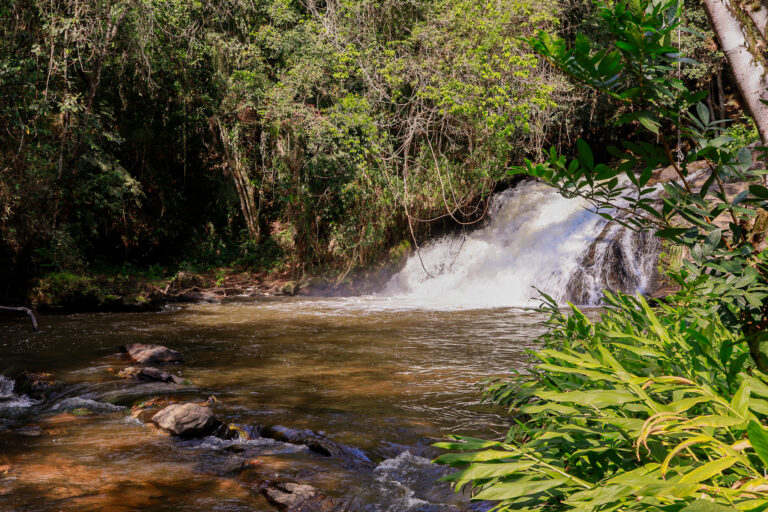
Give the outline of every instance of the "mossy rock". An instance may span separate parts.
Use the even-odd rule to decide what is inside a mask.
[[[205,280],[200,276],[196,274],[189,272],[182,271],[177,274],[171,282],[171,289],[181,289],[199,287],[203,286]]]
[[[301,282],[298,286],[296,292],[302,294],[306,295],[310,295],[316,293],[320,293],[325,290],[331,287],[332,283],[327,279],[320,277],[313,277]]]
[[[298,290],[297,282],[293,281],[289,281],[282,286],[280,290],[281,294],[291,296],[295,295]]]

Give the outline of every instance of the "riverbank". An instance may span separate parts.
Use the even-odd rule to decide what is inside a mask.
[[[170,303],[214,303],[233,298],[303,295],[308,295],[333,286],[332,282],[319,277],[297,280],[286,274],[258,272],[235,268],[220,268],[199,272],[181,271],[171,275],[162,276],[139,273],[133,275],[113,274],[95,274],[64,272],[52,274],[37,280],[27,299],[27,304],[37,311],[49,313],[98,312],[129,312],[156,311]]]
[[[170,271],[169,269],[153,267],[148,269],[99,273],[65,271],[46,275],[37,279],[23,301],[10,300],[11,305],[23,305],[44,313],[121,312],[157,311],[172,303],[213,303],[250,298],[282,296],[343,296],[370,293],[380,287],[396,272],[401,269],[411,252],[411,246],[407,241],[394,246],[381,258],[370,266],[345,272],[333,271],[316,271],[298,276],[296,271],[286,268],[268,271],[255,270],[245,266],[226,266],[193,271],[189,270]]]

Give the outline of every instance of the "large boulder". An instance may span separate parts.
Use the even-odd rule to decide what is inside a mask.
[[[186,403],[184,404],[176,404],[165,407],[154,415],[150,421],[159,427],[175,435],[187,438],[208,436],[214,433],[222,424],[214,415],[208,407],[203,406],[193,403]]]
[[[292,482],[265,482],[260,485],[260,491],[269,502],[281,511],[292,512],[331,512],[335,507],[335,501],[314,487],[309,485]]]
[[[145,367],[141,368],[137,367],[127,367],[119,372],[118,376],[125,379],[132,379],[146,381],[155,381],[179,384],[183,383],[183,379],[175,375],[163,371],[154,367]]]
[[[136,362],[142,364],[155,364],[178,363],[183,362],[183,356],[178,352],[159,345],[150,345],[138,343],[129,343],[122,348]]]

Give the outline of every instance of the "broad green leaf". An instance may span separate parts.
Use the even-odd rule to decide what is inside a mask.
[[[649,131],[654,134],[658,134],[660,125],[653,115],[648,112],[639,112],[634,116],[641,124],[644,127]]]
[[[761,185],[750,185],[749,188],[750,193],[759,198],[764,199],[768,199],[768,188]]]
[[[754,421],[749,421],[747,428],[747,432],[748,438],[755,452],[760,458],[763,463],[768,467],[768,432],[758,423]]]
[[[563,393],[547,391],[540,391],[535,394],[542,399],[557,402],[568,402],[580,405],[601,408],[613,406],[618,406],[631,402],[638,401],[640,398],[627,390],[618,389],[614,390],[575,391]]]
[[[483,479],[510,475],[514,475],[535,465],[536,461],[527,460],[518,462],[500,463],[473,464],[467,468],[458,472],[441,478],[440,480],[445,481],[455,482],[458,489],[470,480]]]
[[[571,480],[566,477],[560,477],[546,480],[537,480],[517,482],[506,482],[493,484],[484,489],[473,497],[474,500],[503,500],[521,496],[537,494],[562,485]]]
[[[589,145],[582,139],[577,139],[577,149],[579,156],[579,160],[582,166],[586,168],[587,170],[592,171],[594,167],[594,160],[592,151]]]
[[[743,419],[732,416],[708,415],[698,416],[686,422],[685,425],[689,427],[701,427],[724,428],[730,427],[738,424],[743,423]]]
[[[717,504],[707,500],[700,499],[693,502],[682,509],[681,512],[732,512],[734,508],[723,505]]]
[[[742,382],[731,402],[732,409],[738,413],[743,419],[747,418],[750,393],[749,381],[745,379]]]
[[[713,397],[703,396],[696,396],[687,398],[677,401],[671,403],[667,405],[667,409],[678,414],[688,411],[691,408],[699,403],[711,401]]]
[[[484,450],[486,451],[461,453],[452,453],[444,454],[435,459],[435,462],[443,464],[471,463],[476,462],[484,462],[494,460],[499,460],[513,458],[515,454],[508,451],[494,450]]]
[[[738,462],[739,458],[734,456],[730,456],[714,460],[692,470],[681,477],[679,481],[683,483],[695,482],[696,483],[707,480],[731,467]]]

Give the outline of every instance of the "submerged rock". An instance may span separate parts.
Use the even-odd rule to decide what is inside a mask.
[[[157,345],[150,345],[138,343],[131,343],[124,346],[123,349],[135,362],[142,364],[154,364],[177,363],[183,362],[183,358],[180,353],[163,346]]]
[[[343,448],[334,442],[324,437],[323,435],[310,430],[296,429],[276,425],[274,426],[259,426],[255,429],[261,437],[268,438],[291,444],[300,445],[304,445],[312,451],[321,455],[328,456],[338,456],[344,453]]]
[[[171,400],[155,397],[148,400],[143,401],[136,404],[131,407],[131,416],[144,423],[150,422],[153,416],[160,410],[172,404]]]
[[[76,416],[80,416],[87,415],[91,413],[96,413],[122,411],[125,407],[109,403],[96,401],[88,398],[80,397],[69,397],[55,403],[50,408],[51,411],[65,410]]]
[[[119,372],[118,376],[124,379],[132,379],[148,381],[171,382],[177,384],[183,383],[183,379],[175,375],[163,371],[157,368],[151,367],[146,367],[142,368],[136,367],[127,367]]]
[[[207,407],[192,403],[187,403],[183,404],[176,404],[168,406],[153,415],[150,421],[159,427],[175,435],[188,438],[195,437],[204,437],[215,432],[222,424]]]
[[[52,374],[43,372],[21,372],[15,379],[13,388],[18,395],[25,394],[31,398],[42,399],[46,397],[54,388],[56,384]]]
[[[579,257],[577,269],[572,273],[566,286],[566,300],[578,305],[595,305],[601,302],[604,289],[614,293],[621,291],[635,291],[643,293],[649,292],[658,286],[659,276],[656,268],[661,245],[652,233],[637,233],[617,224],[609,223],[603,229],[600,235],[592,241],[586,251]]]
[[[288,512],[329,512],[333,510],[336,504],[334,500],[315,488],[309,485],[292,482],[272,482],[268,481],[263,483],[259,486],[259,490],[269,502],[280,510]]]
[[[332,283],[324,278],[314,277],[300,283],[297,288],[296,294],[301,295],[308,296],[323,295],[332,287]]]

